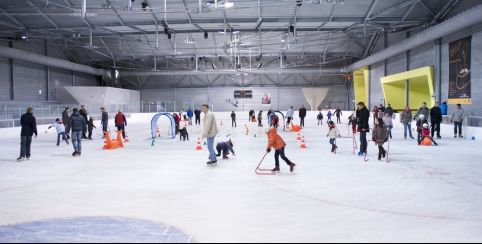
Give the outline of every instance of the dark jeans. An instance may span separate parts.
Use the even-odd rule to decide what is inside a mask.
[[[236,119],[232,119],[232,127],[237,127]]]
[[[379,145],[378,147],[379,151],[378,158],[381,159],[382,155],[386,154],[386,150],[384,149],[383,145]]]
[[[60,140],[62,137],[62,141],[63,139],[68,145],[68,140],[65,132],[61,132],[63,133],[59,133],[57,139],[57,146],[61,145],[60,144]]]
[[[433,122],[432,120],[431,125],[431,136],[434,137],[435,133],[436,132],[437,132],[437,136],[440,137],[440,128],[441,122]]]
[[[289,165],[293,164],[292,163],[285,155],[285,147],[284,147],[280,149],[275,151],[275,156],[274,154],[275,160],[275,164],[278,169],[279,167],[279,157],[281,156],[282,159]]]
[[[123,125],[116,125],[118,131],[122,131],[122,136],[125,140],[125,126]]]
[[[196,115],[195,119],[195,123],[196,125],[200,125],[200,117],[197,117]]]
[[[339,116],[337,116],[337,123],[340,124],[341,124],[341,117]]]
[[[360,151],[363,153],[367,153],[367,143],[368,145],[366,134],[367,136],[367,132],[363,131],[361,131],[360,134]]]
[[[108,122],[104,122],[103,124],[102,122],[102,128],[104,136],[106,131],[107,133],[108,128]]]
[[[72,131],[72,144],[75,152],[81,152],[82,133],[82,131]]]
[[[288,117],[287,120],[287,126],[289,126],[291,124],[292,118],[293,117]]]
[[[260,118],[258,118],[258,126],[260,127],[264,126],[262,124],[262,119]]]
[[[304,124],[305,120],[304,121],[305,117],[300,117],[300,123],[301,127],[304,127],[305,126],[305,122]]]
[[[322,120],[318,120],[318,127],[320,124],[323,125],[323,121]]]
[[[31,153],[31,148],[32,136],[21,136],[21,148],[20,157],[25,157],[29,158],[31,156],[30,151]]]
[[[457,135],[457,129],[458,131],[458,135],[461,136],[462,134],[462,122],[454,122],[454,135]]]
[[[409,134],[411,139],[412,138],[413,138],[411,126],[411,123],[407,123],[409,124],[404,124],[404,135],[405,139],[407,138],[407,134]]]

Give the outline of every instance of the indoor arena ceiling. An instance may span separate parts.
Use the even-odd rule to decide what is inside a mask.
[[[437,23],[454,14],[475,5],[477,1],[439,0],[228,0],[41,0],[1,0],[0,5],[0,38],[19,41],[46,40],[62,49],[67,57],[73,61],[106,69],[111,68],[138,70],[152,70],[189,71],[209,68],[214,73],[222,68],[245,69],[268,67],[272,65],[284,68],[296,68],[346,65],[370,55],[383,32],[396,32],[426,28]]]

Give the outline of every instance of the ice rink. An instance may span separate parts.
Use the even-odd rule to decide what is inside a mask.
[[[226,160],[220,160],[216,166],[206,166],[208,154],[204,144],[202,152],[194,149],[202,128],[189,126],[190,142],[184,142],[168,138],[167,120],[161,119],[160,125],[162,137],[152,147],[150,136],[150,115],[136,115],[128,121],[127,131],[131,142],[122,149],[107,151],[101,149],[103,144],[97,130],[94,141],[83,141],[82,158],[72,158],[72,146],[55,147],[56,135],[53,129],[45,133],[46,126],[39,126],[40,136],[32,143],[32,160],[19,163],[15,161],[19,152],[19,128],[0,129],[0,242],[6,238],[5,226],[44,220],[84,217],[109,217],[137,219],[171,226],[191,236],[183,241],[211,242],[467,242],[482,242],[482,156],[480,140],[454,139],[452,128],[444,125],[439,147],[421,147],[411,140],[403,141],[403,127],[396,121],[390,148],[391,163],[376,160],[377,149],[373,143],[369,144],[369,162],[353,154],[353,140],[346,124],[346,115],[338,129],[344,134],[338,141],[339,152],[334,155],[328,142],[326,120],[323,126],[317,127],[314,115],[309,118],[303,131],[308,149],[300,149],[295,133],[279,132],[287,143],[286,156],[298,165],[294,174],[285,164],[281,164],[281,173],[275,176],[259,176],[253,172],[265,152],[267,141],[262,128],[249,124],[250,132],[246,136],[245,121],[238,121],[238,127],[233,129],[226,113],[217,115],[220,134],[215,143],[232,138],[237,156]],[[265,158],[262,167],[274,168],[273,152]],[[8,234],[17,236],[17,240],[22,240],[22,233],[13,231]],[[238,117],[243,118],[248,112],[240,112]],[[224,118],[222,127],[219,118]]]

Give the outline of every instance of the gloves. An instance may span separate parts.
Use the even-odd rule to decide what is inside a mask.
[[[269,148],[265,151],[268,153],[272,152],[271,151],[271,148]]]

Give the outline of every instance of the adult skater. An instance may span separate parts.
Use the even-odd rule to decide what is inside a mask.
[[[263,114],[263,111],[259,111],[258,116],[258,125],[259,127],[263,127],[262,120],[263,116],[262,118]]]
[[[115,117],[115,124],[117,128],[118,131],[122,131],[122,136],[124,140],[125,138],[125,128],[127,125],[127,121],[125,115],[119,110]]]
[[[101,122],[103,133],[102,139],[103,138],[104,138],[106,131],[107,133],[108,127],[108,123],[109,117],[107,112],[104,107],[101,107],[101,114],[102,112]]]
[[[21,162],[19,161],[29,160],[31,156],[31,144],[33,135],[35,134],[35,139],[38,136],[36,123],[36,119],[33,115],[33,109],[32,107],[28,107],[25,114],[22,115],[20,119],[21,131],[21,146],[20,155],[18,159],[17,157],[17,161]]]
[[[392,116],[385,112],[384,117],[383,116],[382,120],[388,132],[389,138],[392,139],[393,137],[392,138],[393,121]]]
[[[430,111],[431,131],[431,136],[433,139],[436,131],[437,133],[437,138],[440,139],[441,139],[441,132],[440,134],[441,128],[440,128],[442,121],[443,117],[442,116],[442,112],[438,102],[437,101],[435,105]]]
[[[341,120],[342,112],[339,106],[335,111],[335,113],[334,113],[337,118],[337,124],[341,124]]]
[[[210,155],[209,154],[210,161],[207,162],[208,166],[209,165],[217,163],[217,159],[216,154],[214,147],[214,140],[217,134],[218,134],[218,130],[216,120],[214,115],[209,109],[209,105],[205,104],[206,105],[203,105],[202,109],[205,115],[204,120],[204,127],[202,135],[202,139],[207,139],[207,145]]]
[[[271,128],[272,124],[272,121],[271,114],[275,113],[272,111],[274,110],[270,108],[267,113],[267,116],[268,124]]]
[[[455,123],[454,124],[454,138],[457,138],[457,131],[460,138],[463,138],[462,131],[463,122],[465,118],[465,113],[463,109],[462,108],[461,104],[457,104],[457,108],[456,109],[453,113],[451,117],[451,122]]]
[[[74,148],[74,152],[73,152],[72,156],[80,156],[81,154],[82,133],[87,124],[84,118],[80,114],[78,109],[74,107],[73,112],[74,113],[70,116],[69,127],[71,128],[72,132],[72,144]]]
[[[187,112],[188,122],[189,125],[192,125],[192,119],[194,115],[194,110],[193,112],[192,108],[189,108]]]
[[[391,104],[388,104],[387,108],[386,108],[384,113],[391,117],[393,117],[394,111],[392,107],[391,108]]]
[[[236,116],[236,115],[235,111],[232,111],[231,115],[232,123],[232,127],[237,127]]]
[[[70,130],[70,129],[68,125],[69,125],[69,107],[66,107],[63,112],[62,115],[62,121],[65,127],[65,131],[67,139],[70,139],[70,134],[69,136]]]
[[[413,139],[414,139],[412,132],[412,128],[411,125],[413,117],[410,108],[407,106],[404,111],[401,115],[400,122],[403,124],[404,128],[404,137],[406,140],[409,133],[410,138]]]
[[[79,111],[80,115],[84,118],[85,122],[85,125],[82,131],[82,139],[87,139],[87,131],[88,113],[86,107],[85,109],[85,105],[81,105],[81,107]]]
[[[430,114],[430,110],[428,109],[427,104],[425,101],[422,105],[422,107],[420,107],[418,111],[414,117],[414,120],[418,120],[420,115],[424,115],[424,118],[428,119]]]
[[[304,120],[305,122],[305,118],[307,114],[307,111],[304,105],[301,105],[303,106],[299,109],[300,125],[302,127],[306,126],[305,125]]]
[[[290,127],[288,126],[291,125],[294,117],[294,113],[293,106],[291,106],[287,111],[287,123],[286,127]]]
[[[285,150],[286,144],[282,138],[277,132],[276,128],[266,128],[266,131],[265,131],[268,136],[268,145],[266,150],[267,154],[271,152],[271,148],[275,148],[275,168],[271,171],[275,172],[279,172],[280,171],[279,162],[280,155],[282,159],[286,162],[289,167],[290,165],[290,172],[293,172],[296,165],[296,164],[292,163],[285,155]]]
[[[385,113],[386,108],[385,107],[383,104],[380,104],[379,108],[378,106],[379,113],[379,117],[377,118],[383,118]]]
[[[195,118],[195,123],[196,125],[200,125],[201,110],[198,109],[200,108],[196,108],[195,112],[194,110]]]
[[[360,150],[358,154],[360,156],[364,156],[367,152],[367,133],[368,133],[370,129],[369,125],[370,111],[368,110],[363,102],[359,102],[358,105],[357,117],[358,123],[358,130],[360,133]]]
[[[388,139],[389,133],[383,119],[379,117],[377,125],[374,127],[372,135],[372,139],[378,147],[379,151],[378,156],[378,160],[382,160],[381,159],[386,157],[386,153],[387,153],[383,146],[386,141],[387,143]],[[385,117],[390,117],[387,115],[385,115]]]
[[[217,155],[215,156],[220,157],[222,151],[223,159],[228,159],[230,158],[228,156],[230,151],[233,155],[234,156],[236,156],[234,151],[233,148],[234,146],[231,140],[231,139],[225,142],[221,142],[216,145]]]

